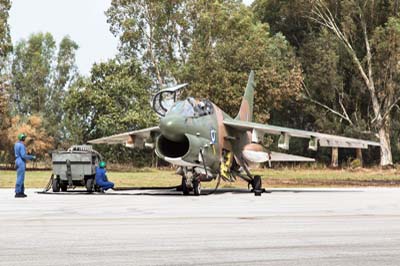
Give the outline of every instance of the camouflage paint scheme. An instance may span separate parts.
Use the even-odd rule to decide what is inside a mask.
[[[204,161],[206,162],[206,166],[215,174],[219,173],[221,159],[223,154],[223,150],[234,152],[236,158],[240,158],[243,147],[251,142],[251,132],[245,132],[237,131],[225,126],[224,121],[233,120],[229,115],[222,111],[219,107],[212,103],[213,109],[213,113],[209,115],[197,117],[186,117],[185,119],[174,117],[176,116],[167,114],[161,119],[160,123],[161,135],[167,135],[171,134],[178,135],[186,135],[194,145],[190,145],[189,152],[182,157],[184,161],[200,167],[203,166],[201,160],[199,160],[199,151],[203,148]],[[251,72],[246,90],[238,115],[235,119],[246,121],[251,121],[253,114],[253,99],[255,83],[254,82],[254,72]],[[157,144],[158,142],[156,139],[156,154],[162,159],[179,165],[179,163],[168,159],[163,153]],[[216,142],[212,143],[211,131],[215,130],[217,135]],[[163,126],[173,121],[169,127]],[[239,159],[237,160],[240,166],[242,164]],[[194,143],[197,138],[198,143]],[[187,164],[181,164],[183,167]],[[166,132],[170,130],[173,132]]]
[[[365,149],[369,146],[379,146],[378,142],[355,139],[276,126],[253,123],[254,88],[255,89],[254,74],[253,70],[250,74],[244,96],[237,117],[233,118],[222,111],[219,107],[207,100],[196,101],[192,98],[188,98],[182,101],[175,101],[174,105],[167,111],[163,111],[159,126],[120,134],[89,141],[93,144],[114,144],[121,143],[127,146],[140,148],[149,147],[155,148],[157,156],[173,164],[190,169],[207,169],[214,177],[221,174],[221,163],[229,169],[234,162],[236,166],[241,166],[246,172],[247,177],[239,176],[250,182],[253,178],[247,168],[248,163],[244,158],[243,153],[244,147],[253,149],[254,153],[263,150],[261,142],[264,134],[280,135],[284,143],[281,148],[288,149],[290,137],[296,137],[310,139],[309,149],[316,149],[318,145],[328,147],[355,148]],[[288,158],[288,161],[304,161],[308,158],[286,154],[280,154],[280,158]],[[226,160],[226,153],[233,153],[234,161]],[[207,112],[203,113],[194,110],[200,110],[205,104]],[[164,94],[170,92],[166,89],[155,96]],[[264,152],[266,162],[271,155]],[[157,103],[162,106],[161,98]],[[176,100],[176,94],[173,94],[173,99]],[[181,84],[175,88],[182,88]],[[177,93],[174,89],[170,93]],[[254,145],[246,145],[254,142]],[[155,101],[153,99],[153,109]]]

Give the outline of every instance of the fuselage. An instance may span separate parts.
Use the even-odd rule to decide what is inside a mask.
[[[207,100],[197,101],[192,98],[188,98],[183,101],[177,101],[160,121],[160,127],[161,133],[156,142],[156,154],[162,159],[176,165],[191,167],[204,167],[204,165],[210,170],[216,173],[219,171],[221,156],[224,149],[230,151],[234,150],[235,142],[231,139],[226,139],[229,134],[228,129],[224,126],[223,119],[232,119],[213,103]],[[245,142],[248,142],[246,134],[245,138]],[[238,144],[241,143],[239,135]]]

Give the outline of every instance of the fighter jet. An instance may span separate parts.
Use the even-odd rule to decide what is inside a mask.
[[[255,88],[254,71],[251,71],[239,111],[235,118],[231,117],[208,99],[197,100],[191,97],[178,101],[178,94],[186,84],[162,90],[153,97],[153,108],[161,118],[158,126],[105,137],[89,141],[92,144],[122,144],[131,148],[154,148],[158,157],[174,165],[179,166],[177,173],[182,176],[181,190],[186,195],[193,191],[194,195],[201,195],[201,182],[210,181],[218,178],[218,184],[221,179],[233,182],[239,177],[248,183],[255,195],[260,195],[263,191],[261,177],[250,172],[250,164],[277,161],[314,161],[314,159],[288,154],[270,152],[263,144],[264,134],[279,135],[278,147],[285,150],[289,150],[289,143],[291,137],[309,139],[309,149],[316,151],[318,146],[325,147],[366,149],[370,146],[380,146],[379,142],[350,138],[265,124],[253,123],[254,92]]]

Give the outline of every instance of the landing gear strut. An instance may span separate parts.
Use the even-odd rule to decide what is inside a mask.
[[[190,190],[189,189],[188,185],[187,184],[187,178],[184,176],[182,176],[181,188],[183,195],[189,195]]]
[[[199,178],[195,178],[192,183],[193,185],[194,195],[199,196],[201,193],[201,183]]]
[[[256,175],[252,176],[244,160],[241,163],[242,168],[245,172],[245,174],[241,174],[239,170],[239,169],[234,169],[234,174],[249,183],[248,184],[249,188],[252,187],[252,190],[250,191],[254,192],[255,196],[261,196],[262,193],[266,191],[262,187],[262,180],[260,175]],[[237,167],[238,168],[239,166],[240,165],[236,165]]]

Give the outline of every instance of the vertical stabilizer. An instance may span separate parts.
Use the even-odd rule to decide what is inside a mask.
[[[255,85],[254,78],[254,71],[251,71],[249,77],[244,96],[243,97],[239,112],[236,118],[236,119],[244,121],[252,121],[253,119],[253,114],[254,94]]]

